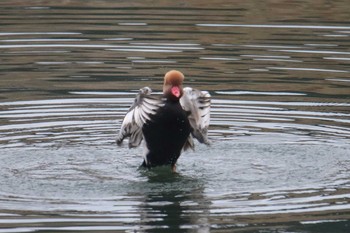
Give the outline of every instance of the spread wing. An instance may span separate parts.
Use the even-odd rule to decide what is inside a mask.
[[[149,87],[141,88],[135,99],[133,104],[130,108],[125,116],[120,128],[119,134],[116,140],[118,146],[120,146],[125,138],[129,136],[129,148],[135,147],[139,146],[143,138],[142,130],[143,124],[150,120],[150,116],[155,114],[157,112],[158,108],[162,106],[163,102],[161,98],[158,98],[150,95],[152,91]]]
[[[185,87],[183,90],[184,93],[180,100],[180,105],[181,103],[183,109],[189,113],[188,117],[190,124],[193,129],[192,136],[196,138],[199,142],[204,143],[208,145],[209,143],[207,136],[208,129],[210,121],[210,109],[211,103],[210,94],[206,91],[202,91],[188,87]],[[190,147],[193,148],[193,144],[191,135],[185,145],[184,150]]]

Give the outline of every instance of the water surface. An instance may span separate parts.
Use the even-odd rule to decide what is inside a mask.
[[[148,2],[72,1],[53,2],[47,1],[5,1],[1,3],[0,66],[0,232],[245,232],[348,232],[350,228],[350,145],[350,75],[349,10],[347,1],[326,2],[314,0],[301,2],[271,1],[234,4],[223,1],[172,3],[166,1]],[[185,153],[179,158],[177,175],[163,168],[148,171],[140,169],[142,148],[130,150],[126,146],[116,147],[115,138],[122,119],[139,88],[147,85],[160,92],[164,73],[171,69],[178,69],[185,73],[186,85],[209,91],[212,96],[212,117],[209,132],[211,147],[198,145],[195,151]]]

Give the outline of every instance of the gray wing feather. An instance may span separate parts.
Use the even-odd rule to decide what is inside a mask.
[[[181,96],[180,102],[184,110],[188,112],[189,116],[188,117],[190,124],[193,129],[192,136],[202,143],[209,144],[207,136],[208,129],[210,121],[210,114],[211,98],[210,94],[206,91],[202,91],[194,89],[187,87],[183,88],[184,93],[182,97]],[[190,136],[186,144],[188,146],[185,148],[193,148],[193,142],[191,142],[192,138]]]
[[[133,104],[128,111],[124,118],[118,135],[116,141],[119,146],[121,145],[123,141],[126,137],[130,137],[129,140],[129,148],[135,147],[139,146],[143,138],[142,128],[145,123],[150,120],[150,116],[155,114],[157,112],[158,108],[162,106],[163,102],[161,98],[157,98],[150,95],[152,91],[149,87],[145,87],[141,88],[135,99]]]

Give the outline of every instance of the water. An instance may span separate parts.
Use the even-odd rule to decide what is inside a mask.
[[[325,2],[317,0],[293,2],[249,2],[232,4],[226,1],[208,1],[177,3],[158,1],[154,3],[136,2],[84,1],[38,2],[2,1],[0,20],[0,75],[0,232],[299,232],[350,232],[350,145],[350,81],[349,77],[350,41],[349,9],[347,1]],[[209,136],[212,143],[210,147],[198,145],[195,151],[185,153],[179,158],[177,175],[164,168],[149,171],[140,169],[142,149],[129,150],[126,146],[118,148],[115,144],[116,133],[123,117],[139,88],[147,85],[160,92],[164,73],[171,69],[181,70],[186,75],[186,85],[209,91],[213,98],[212,117]]]

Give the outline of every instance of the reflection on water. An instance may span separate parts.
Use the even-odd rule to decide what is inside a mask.
[[[218,142],[207,153],[201,148],[201,153],[186,153],[179,161],[179,174],[173,174],[167,169],[161,168],[150,171],[139,169],[140,161],[139,151],[129,154],[127,148],[116,149],[111,146],[80,146],[56,148],[3,149],[1,168],[1,216],[0,221],[3,227],[17,231],[29,231],[70,230],[75,231],[130,230],[156,232],[161,232],[165,229],[175,232],[185,230],[202,231],[230,229],[285,229],[322,224],[335,224],[344,229],[348,226],[349,208],[349,148],[333,145],[305,144],[297,147],[292,144],[270,144]],[[5,228],[2,232],[9,232]]]
[[[1,8],[0,56],[1,60],[0,99],[0,172],[0,232],[46,232],[50,231],[135,232],[348,232],[350,215],[349,148],[350,131],[349,72],[350,51],[349,46],[350,26],[346,24],[349,14],[346,1],[329,2],[317,0],[299,2],[281,1],[246,2],[234,4],[219,0],[181,3],[162,1],[152,4],[141,2],[79,1],[39,2],[3,1]],[[135,94],[140,87],[148,85],[157,91],[161,91],[162,75],[170,69],[179,69],[186,74],[186,85],[209,91],[213,97],[212,117],[209,137],[213,143],[209,148],[198,146],[196,151],[186,153],[179,159],[178,175],[162,169],[149,171],[140,169],[142,149],[131,150],[115,147],[116,131]]]

